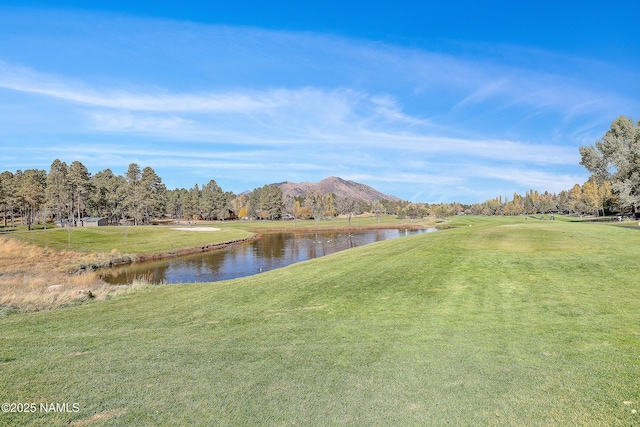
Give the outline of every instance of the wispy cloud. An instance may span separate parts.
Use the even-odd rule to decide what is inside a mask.
[[[492,178],[507,182],[514,182],[522,188],[541,189],[552,192],[557,192],[570,189],[574,184],[578,183],[582,184],[584,177],[577,174],[571,174],[543,171],[527,167],[521,168],[517,168],[510,166],[498,168],[479,167],[477,166],[473,168],[475,175],[487,178]]]
[[[429,127],[428,121],[412,117],[402,112],[395,103],[349,91],[337,91],[325,92],[306,88],[299,91],[288,90],[286,103],[282,93],[277,94],[278,102],[269,102],[270,106],[278,104],[278,108],[258,110],[241,118],[231,119],[214,114],[204,119],[194,119],[189,116],[159,115],[117,109],[87,113],[91,120],[90,126],[96,129],[113,132],[138,132],[174,136],[179,132],[182,138],[200,140],[216,137],[233,144],[285,145],[300,140],[310,143],[326,144],[331,143],[341,145],[347,142],[351,145],[379,148],[394,146],[396,150],[418,153],[455,153],[461,157],[472,157],[557,164],[575,163],[576,153],[571,147],[540,144],[533,144],[504,140],[493,140],[437,136],[421,133],[419,128]],[[272,92],[262,94],[255,92],[258,98],[267,99]],[[374,130],[382,127],[381,120],[388,131],[382,132]],[[249,125],[252,129],[244,133],[239,130]],[[251,130],[260,131],[257,137]],[[169,113],[176,111],[170,107]]]
[[[73,20],[75,34],[58,38],[55,31],[45,31],[25,45],[36,46],[45,39],[74,61],[69,67],[49,65],[48,52],[33,53],[41,60],[18,60],[0,46],[0,91],[11,96],[0,100],[3,115],[0,125],[18,122],[35,124],[35,119],[55,115],[56,127],[20,129],[27,150],[77,157],[103,168],[130,161],[152,164],[173,176],[197,177],[219,173],[232,179],[234,173],[243,188],[300,177],[306,180],[322,179],[329,174],[380,185],[382,189],[407,198],[427,195],[435,200],[473,199],[474,192],[482,197],[494,190],[533,188],[554,191],[586,178],[578,163],[577,147],[588,142],[616,116],[640,108],[637,98],[593,75],[579,72],[586,62],[514,46],[497,51],[474,47],[474,55],[467,55],[464,48],[443,52],[349,39],[328,35],[200,25],[128,18],[108,21],[89,14],[87,20]],[[6,145],[11,137],[6,130],[0,142]],[[63,49],[73,39],[74,49]],[[91,142],[80,147],[74,141]],[[191,185],[176,181],[176,186]]]
[[[512,91],[512,88],[509,82],[505,79],[502,79],[494,81],[489,81],[478,88],[453,107],[456,108],[473,104],[479,104],[487,101],[490,97],[494,97],[500,94],[506,94]]]
[[[114,109],[136,111],[201,113],[232,113],[270,110],[291,103],[298,94],[283,90],[277,90],[255,93],[250,91],[221,93],[183,94],[172,94],[166,93],[156,94],[134,93],[115,90],[99,90],[92,88],[87,85],[69,81],[35,71],[29,68],[12,66],[6,63],[0,62],[0,87],[16,91],[46,96],[93,107],[106,107]]]

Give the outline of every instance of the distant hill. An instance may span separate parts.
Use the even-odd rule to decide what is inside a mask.
[[[285,195],[298,196],[305,196],[309,191],[314,189],[325,194],[330,193],[334,194],[339,198],[352,198],[362,200],[368,203],[378,200],[401,201],[398,197],[384,194],[367,185],[344,179],[337,177],[329,177],[317,183],[306,182],[300,183],[286,182],[271,184],[279,186]]]

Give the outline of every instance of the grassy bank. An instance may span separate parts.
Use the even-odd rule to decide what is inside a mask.
[[[225,229],[213,232],[182,231],[164,227],[98,227],[73,229],[69,235],[67,231],[59,228],[29,231],[19,230],[0,236],[0,316],[16,310],[35,311],[73,304],[95,298],[101,299],[121,290],[102,281],[93,269],[122,263],[205,248],[252,237],[253,233],[239,229]]]
[[[178,230],[174,228],[197,228],[189,225],[184,221],[178,225],[166,226],[121,226],[74,228],[70,230],[59,228],[52,228],[27,231],[25,227],[14,229],[6,235],[21,241],[50,249],[89,253],[103,255],[112,253],[127,254],[155,254],[173,252],[177,250],[250,238],[257,232],[292,231],[306,231],[316,229],[374,228],[413,227],[426,227],[435,225],[435,220],[421,220],[417,221],[399,220],[392,216],[385,216],[380,222],[372,216],[352,218],[351,223],[345,218],[334,218],[316,222],[312,220],[282,221],[199,221],[198,226],[221,228],[216,232],[199,232]]]
[[[604,224],[527,220],[523,218],[453,218],[454,229],[377,243],[247,278],[218,283],[150,287],[103,302],[44,313],[20,314],[0,319],[0,402],[78,403],[78,413],[0,413],[0,425],[88,425],[98,421],[106,425],[574,425],[639,425],[640,395],[640,285],[636,265],[640,255],[640,231]]]
[[[120,290],[103,282],[97,274],[92,271],[96,268],[154,258],[184,254],[195,251],[206,250],[253,237],[255,232],[294,231],[310,230],[317,227],[323,229],[343,229],[349,227],[347,218],[338,218],[330,220],[316,221],[251,221],[199,222],[198,227],[221,228],[219,232],[199,232],[185,222],[169,226],[146,226],[74,228],[70,230],[53,227],[44,230],[41,225],[28,232],[26,226],[8,227],[0,237],[0,311],[0,315],[16,311],[35,311],[73,304],[94,298],[103,299],[109,295]],[[409,224],[386,215],[379,224],[376,218],[370,217],[352,218],[352,228],[415,226],[427,226],[432,223],[422,221]],[[178,227],[191,229],[190,231],[174,230]]]
[[[357,217],[352,217],[350,222],[346,217],[342,216],[317,221],[313,220],[263,221],[240,221],[226,222],[227,226],[254,231],[271,231],[275,230],[290,231],[321,229],[335,229],[360,228],[375,228],[380,227],[384,228],[405,227],[427,227],[432,226],[436,223],[435,219],[430,217],[422,219],[412,220],[407,218],[403,219],[399,219],[394,215],[386,215],[380,218],[380,221],[375,217],[369,214],[364,214]]]
[[[168,252],[181,249],[242,239],[252,237],[253,233],[240,229],[226,228],[213,232],[204,232],[176,230],[168,226],[122,226],[118,227],[97,227],[73,228],[69,234],[66,229],[58,228],[28,232],[24,231],[12,233],[11,236],[22,241],[51,249],[70,250],[78,252],[89,252],[99,254],[117,253],[128,254],[150,254]],[[174,227],[190,228],[185,224]]]

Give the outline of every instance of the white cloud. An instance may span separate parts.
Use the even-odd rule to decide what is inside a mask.
[[[42,139],[25,142],[43,150],[41,141],[73,139],[94,142],[79,149],[73,144],[52,146],[51,151],[86,156],[88,147],[94,147],[92,160],[114,168],[109,162],[136,161],[191,172],[208,170],[249,175],[259,184],[310,174],[340,174],[346,178],[407,188],[407,194],[437,196],[490,192],[479,181],[490,178],[507,186],[558,190],[574,184],[580,174],[565,172],[578,164],[577,146],[591,143],[594,132],[600,136],[614,117],[640,106],[631,94],[608,89],[607,83],[578,79],[574,69],[527,67],[528,62],[557,61],[550,53],[525,51],[517,61],[502,51],[484,56],[480,48],[473,57],[458,53],[443,53],[315,34],[131,20],[121,31],[94,32],[87,23],[87,41],[76,37],[74,42],[104,52],[125,44],[128,49],[114,53],[114,65],[106,71],[85,72],[80,66],[91,67],[90,60],[105,61],[97,54],[88,60],[68,50],[80,68],[75,72],[41,63],[15,62],[0,54],[0,88],[13,93],[11,102],[0,100],[0,108],[12,114],[21,99],[22,122],[28,123],[29,114],[44,116],[55,110],[56,129],[26,129]],[[9,114],[2,121],[15,122]],[[157,65],[171,67],[170,73]]]
[[[537,189],[545,189],[542,191],[557,192],[570,189],[574,184],[585,182],[584,175],[547,172],[526,167],[516,168],[511,166],[491,168],[483,166],[475,166],[473,169],[474,175],[481,177],[492,178],[514,183],[519,187]]]
[[[193,121],[177,116],[171,116],[165,117],[161,116],[135,115],[128,112],[113,112],[109,113],[101,112],[90,112],[86,114],[92,122],[88,125],[96,130],[112,132],[116,131],[121,132],[148,132],[152,130],[157,133],[177,132],[189,128]]]
[[[578,155],[572,147],[559,146],[543,144],[530,144],[505,140],[470,139],[423,135],[380,133],[366,133],[369,142],[381,146],[386,145],[395,147],[399,150],[417,154],[452,155],[463,159],[472,158],[499,161],[529,162],[543,164],[575,164]]]
[[[249,91],[241,92],[186,94],[171,94],[167,93],[155,94],[136,93],[117,90],[98,90],[83,84],[51,76],[23,67],[14,67],[0,61],[0,87],[11,90],[45,96],[93,107],[105,107],[119,110],[140,111],[175,112],[200,113],[204,112],[213,113],[245,113],[258,110],[269,110],[289,104],[294,101],[298,93],[285,90],[277,90],[261,92],[253,92]]]
[[[494,97],[500,94],[504,95],[513,90],[512,85],[505,79],[504,78],[494,81],[489,81],[479,87],[457,104],[454,108],[460,107],[473,104],[479,104],[487,101],[490,97]]]

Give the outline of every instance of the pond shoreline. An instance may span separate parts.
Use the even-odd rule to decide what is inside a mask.
[[[328,227],[280,228],[273,227],[269,228],[259,228],[249,229],[249,231],[254,233],[254,236],[246,238],[192,247],[184,248],[175,251],[147,254],[149,253],[141,253],[135,254],[135,260],[112,265],[123,265],[138,262],[195,254],[201,252],[206,252],[218,249],[222,249],[234,245],[253,241],[262,238],[262,234],[279,233],[309,233],[322,232],[345,231],[353,231],[357,232],[371,230],[402,230],[406,229],[411,230],[417,230],[431,228],[427,225],[415,224],[385,225],[377,225]]]
[[[90,263],[81,265],[75,270],[70,272],[70,274],[76,274],[91,271],[107,270],[113,267],[118,267],[141,262],[165,259],[195,254],[202,252],[207,252],[228,247],[234,245],[253,241],[260,238],[262,234],[256,233],[252,236],[247,238],[208,244],[184,248],[172,251],[156,253],[144,253],[122,254],[119,257],[113,258],[108,261],[99,261],[95,263]]]
[[[143,260],[146,262],[137,262],[102,270],[102,277],[106,282],[116,285],[126,285],[141,277],[149,283],[179,283],[212,282],[251,275],[344,250],[393,238],[436,231],[436,227],[406,227],[338,227],[332,228],[287,230],[283,232],[271,229],[267,232],[259,233],[253,238],[243,240],[243,244],[229,243],[218,245],[209,245],[167,254],[156,254]],[[213,250],[217,248],[227,248],[220,251]]]
[[[228,247],[232,245],[244,243],[260,239],[262,234],[256,233],[251,237],[223,242],[213,243],[197,246],[184,248],[173,251],[158,253],[147,254],[143,253],[135,255],[136,259],[131,262],[140,262],[159,259],[177,257],[184,255],[188,255],[220,249]]]
[[[317,227],[275,227],[263,228],[257,227],[248,230],[255,234],[247,238],[183,248],[178,250],[156,253],[146,253],[124,254],[121,257],[110,260],[107,264],[84,265],[78,268],[77,272],[92,270],[107,270],[113,267],[118,267],[138,263],[178,257],[207,252],[216,250],[261,239],[263,234],[288,233],[294,234],[324,232],[349,231],[360,232],[370,230],[412,230],[412,231],[434,227],[434,225],[420,224],[376,225],[354,226],[341,226],[333,227],[329,226]]]
[[[442,228],[437,224],[410,224],[399,224],[395,225],[383,224],[379,224],[359,226],[340,226],[296,227],[273,227],[265,228],[255,227],[249,230],[252,232],[268,234],[266,233],[302,233],[307,232],[340,231],[356,231],[379,230],[405,230],[403,229],[416,230],[430,228]]]

